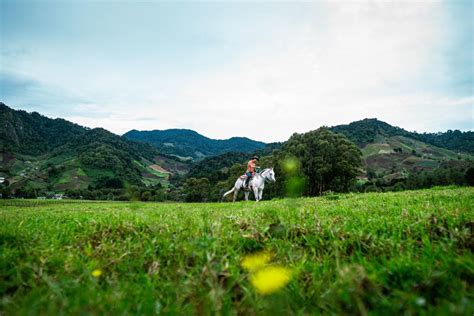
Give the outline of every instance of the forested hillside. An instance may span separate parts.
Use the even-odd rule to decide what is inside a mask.
[[[404,136],[436,146],[452,150],[457,152],[474,153],[474,132],[470,131],[462,132],[458,130],[434,133],[422,133],[410,132],[398,127],[395,127],[376,119],[365,119],[345,125],[340,125],[331,127],[332,131],[346,135],[351,140],[360,146],[375,142],[382,137]]]
[[[241,152],[250,153],[256,150],[264,148],[266,144],[262,142],[255,141],[244,137],[234,137],[224,140],[211,139],[191,130],[183,129],[171,129],[167,130],[140,131],[134,130],[127,132],[123,136],[128,139],[138,141],[151,143],[162,153],[174,155],[187,159],[201,159],[208,156],[213,156],[228,152]]]
[[[454,152],[445,148],[437,147],[410,137],[410,133],[402,129],[377,120],[368,119],[345,125],[337,126],[329,129],[325,128],[302,134],[295,134],[286,142],[267,147],[261,152],[263,157],[260,162],[261,167],[274,167],[278,178],[277,183],[266,188],[264,197],[268,198],[299,195],[320,195],[327,191],[335,192],[356,191],[386,191],[430,187],[434,185],[463,184],[474,184],[474,161],[472,155]],[[232,164],[232,160],[218,156],[203,160],[201,165],[196,165],[197,169],[207,171],[190,173],[181,182],[188,185],[183,186],[181,196],[188,198],[192,197],[199,201],[218,200],[223,191],[230,188],[235,180],[245,169],[245,161]],[[357,144],[357,151],[350,140]],[[214,171],[212,165],[218,166]]]
[[[51,119],[41,115],[37,112],[29,113],[19,110],[13,110],[0,101],[0,151],[7,152],[5,151],[24,154],[35,155],[43,154],[67,142],[73,137],[81,136],[87,132],[88,128],[86,128],[62,119]]]
[[[209,179],[213,183],[227,179],[229,167],[233,166],[235,164],[240,164],[244,163],[250,159],[249,154],[238,152],[230,152],[219,155],[207,158],[194,164],[186,176],[189,178],[200,178],[205,177]]]
[[[361,179],[373,189],[392,187],[427,187],[429,183],[444,184],[462,182],[461,179],[467,170],[473,163],[473,156],[467,153],[473,152],[474,132],[449,131],[445,133],[427,134],[420,134],[392,126],[376,119],[365,119],[348,124],[332,127],[331,130],[345,135],[359,146],[362,152],[365,172]]]
[[[448,130],[447,132],[431,133],[421,133],[423,134],[412,133],[412,137],[416,139],[436,146],[445,148],[450,149],[454,151],[465,152],[473,154],[474,152],[474,132],[470,131],[464,132],[457,130]]]
[[[160,155],[159,151],[149,144],[130,141],[100,128],[92,129],[86,128],[61,119],[51,119],[34,112],[16,111],[1,103],[0,107],[2,122],[0,132],[1,139],[0,164],[0,177],[7,179],[2,185],[2,195],[13,195],[31,197],[63,192],[79,196],[88,196],[91,192],[96,191],[91,197],[107,196],[110,190],[118,190],[134,186],[142,187],[151,186],[166,186],[170,172],[184,173],[176,158]],[[158,162],[166,166],[170,171],[157,164]]]

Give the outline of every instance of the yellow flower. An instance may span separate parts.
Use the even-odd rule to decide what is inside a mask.
[[[91,274],[92,274],[93,277],[98,278],[102,275],[102,271],[100,269],[96,269],[94,270],[93,270]]]
[[[274,293],[286,285],[290,281],[291,277],[291,273],[289,269],[283,267],[275,266],[269,266],[258,271],[253,275],[250,280],[252,285],[254,286],[258,293],[265,295]]]
[[[269,254],[265,252],[261,252],[244,257],[241,263],[241,265],[245,270],[250,271],[255,271],[263,267],[269,262],[271,258]]]

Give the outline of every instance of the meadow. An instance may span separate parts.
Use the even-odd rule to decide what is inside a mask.
[[[215,315],[467,315],[474,314],[474,236],[474,187],[445,187],[426,190],[384,193],[330,195],[317,198],[284,199],[260,202],[216,203],[87,202],[20,200],[0,201],[0,315],[114,314]],[[270,276],[256,281],[259,272],[270,268],[286,271],[284,279]],[[263,291],[257,282],[268,282],[270,291]]]

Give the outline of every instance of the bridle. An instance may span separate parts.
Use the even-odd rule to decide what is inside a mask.
[[[267,168],[265,169],[259,173],[258,174],[264,178],[265,182],[270,182],[264,174],[265,173],[271,170],[270,168]]]

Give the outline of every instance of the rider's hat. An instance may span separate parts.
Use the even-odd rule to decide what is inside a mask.
[[[259,156],[255,155],[254,156],[253,155],[251,159],[253,160],[254,159],[259,160]]]

